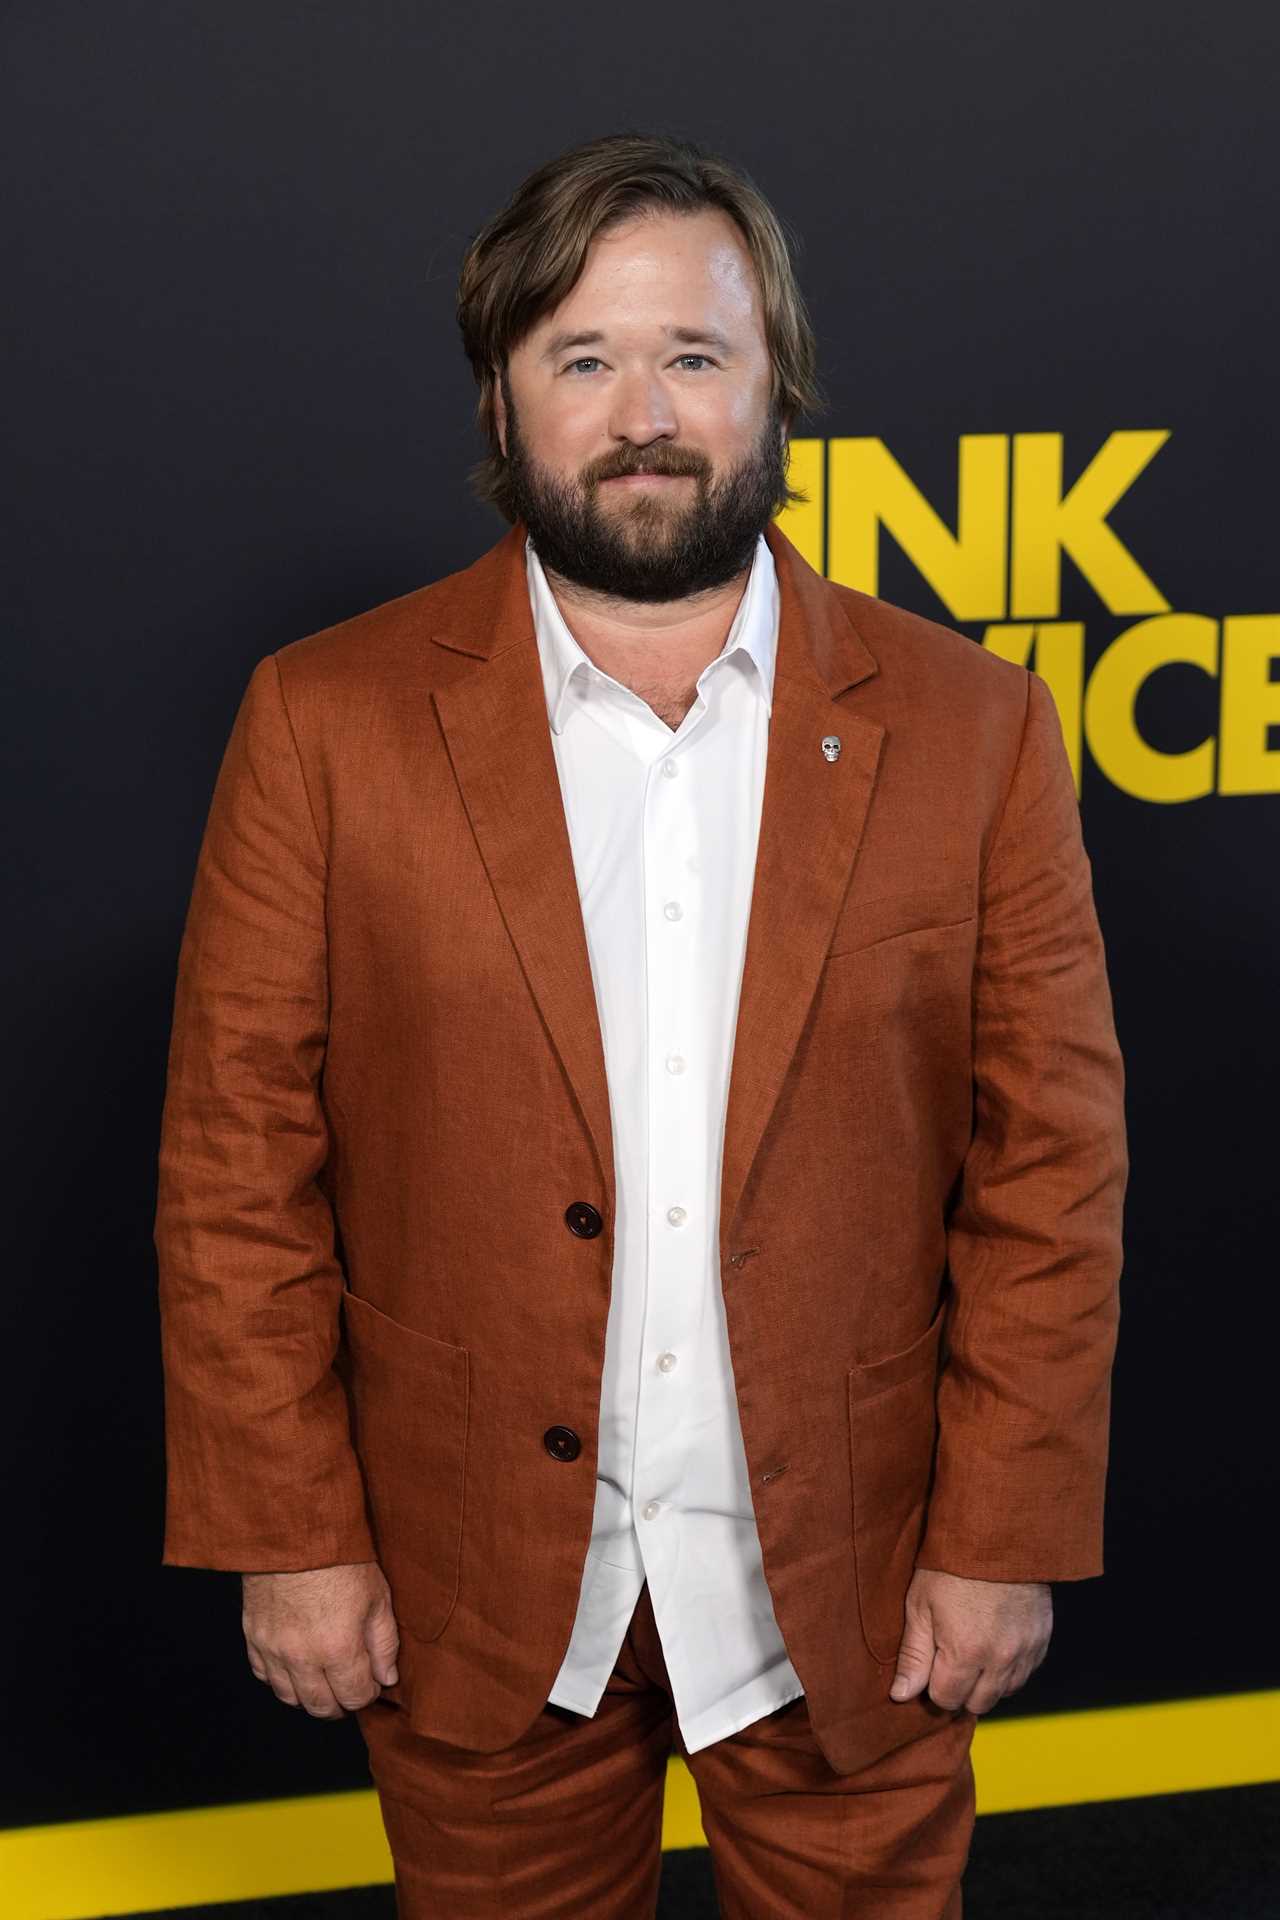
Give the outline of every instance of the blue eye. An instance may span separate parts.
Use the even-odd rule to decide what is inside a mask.
[[[579,368],[589,365],[601,365],[598,356],[582,356],[567,365],[562,371],[566,373],[575,373]],[[709,365],[715,364],[707,355],[695,352],[691,352],[677,357],[677,363],[696,361]]]

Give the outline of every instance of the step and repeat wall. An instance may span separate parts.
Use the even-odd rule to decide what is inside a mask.
[[[7,1043],[6,1694],[2,1824],[13,1826],[367,1785],[358,1729],[291,1713],[248,1673],[234,1576],[161,1567],[163,1460],[154,1253],[155,1160],[178,944],[212,783],[248,673],[269,650],[468,563],[504,530],[465,487],[480,445],[452,304],[462,248],[528,169],[578,140],[630,126],[690,136],[746,166],[797,236],[799,274],[820,340],[826,411],[797,425],[793,469],[810,496],[786,530],[828,576],[941,620],[1047,680],[1073,760],[1126,1064],[1131,1161],[1104,1579],[1057,1587],[1054,1648],[1005,1716],[1248,1691],[1276,1684],[1276,1657],[1258,1623],[1275,1481],[1276,1088],[1280,1077],[1280,539],[1276,536],[1276,12],[1261,6],[1010,7],[748,10],[717,0],[688,17],[389,5],[41,1],[2,13],[6,261],[21,269],[9,346],[12,555],[6,643]]]

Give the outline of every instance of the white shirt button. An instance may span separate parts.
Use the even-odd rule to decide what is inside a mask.
[[[647,1520],[651,1520],[657,1517],[661,1509],[660,1503],[654,1500],[649,1500],[642,1509],[642,1517]]]
[[[686,1209],[681,1206],[677,1205],[668,1209],[666,1216],[670,1224],[677,1226],[682,1225],[687,1218]]]
[[[667,758],[662,764],[662,772],[665,777],[669,778],[673,778],[677,776],[679,769],[677,764],[673,759]]]
[[[679,903],[675,901],[668,901],[664,907],[664,915],[670,921],[679,921],[683,916],[683,911]]]
[[[660,1355],[657,1362],[659,1369],[665,1373],[671,1371],[677,1364],[677,1356],[673,1353],[668,1351]]]
[[[684,1072],[686,1067],[686,1061],[684,1057],[678,1054],[672,1054],[667,1057],[666,1062],[667,1071],[673,1074],[679,1074]]]

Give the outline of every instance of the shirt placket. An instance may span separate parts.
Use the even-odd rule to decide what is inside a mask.
[[[699,1287],[706,1254],[706,1067],[698,1030],[699,963],[706,946],[701,892],[694,859],[697,764],[696,738],[693,733],[650,765],[645,792],[643,824],[647,1031],[645,1061],[647,1120],[647,1248],[633,1484],[633,1516],[646,1568],[660,1571],[677,1558],[688,1396],[696,1390],[694,1362]]]

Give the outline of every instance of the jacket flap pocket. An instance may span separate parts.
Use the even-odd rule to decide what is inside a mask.
[[[348,1289],[343,1294],[344,1321],[351,1363],[352,1439],[364,1476],[377,1555],[391,1588],[398,1619],[420,1639],[434,1639],[444,1628],[456,1600],[459,1579],[470,1394],[470,1351],[403,1325]]]
[[[966,923],[976,915],[973,888],[966,882],[953,882],[947,885],[928,888],[917,885],[864,898],[854,889],[842,910],[828,953],[828,960],[913,933],[926,934]]]
[[[852,1527],[860,1617],[866,1646],[874,1659],[887,1664],[896,1658],[905,1622],[905,1599],[925,1523],[937,1427],[935,1378],[945,1301],[923,1333],[905,1349],[848,1371],[850,1466],[853,1498]]]

